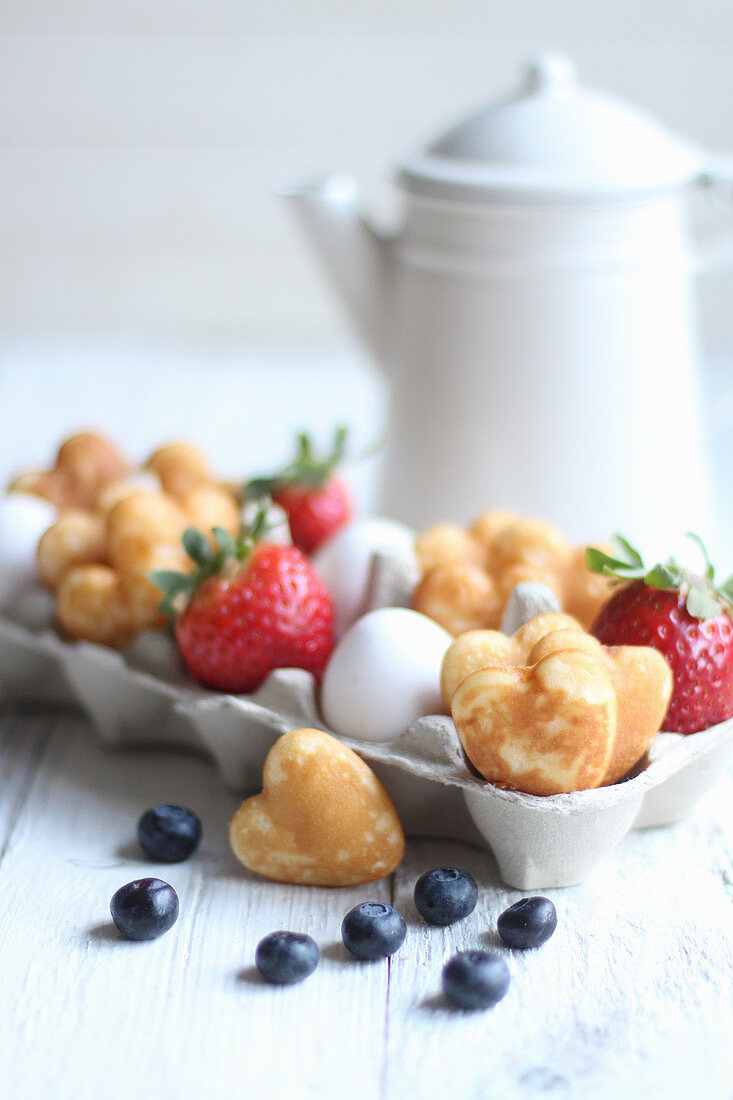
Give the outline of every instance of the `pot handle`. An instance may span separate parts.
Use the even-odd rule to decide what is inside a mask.
[[[719,155],[709,159],[700,181],[710,196],[713,212],[696,234],[696,268],[699,272],[707,273],[733,267],[733,155]]]

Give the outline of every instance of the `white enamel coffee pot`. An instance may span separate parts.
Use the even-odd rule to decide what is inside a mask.
[[[645,547],[690,528],[710,533],[707,472],[698,396],[697,355],[691,284],[696,262],[687,216],[688,194],[718,181],[711,158],[625,102],[579,85],[571,62],[553,55],[531,64],[519,92],[465,120],[402,165],[397,178],[405,199],[404,225],[398,235],[380,235],[359,216],[355,184],[338,175],[286,189],[366,345],[386,369],[392,388],[392,415],[387,446],[383,510],[418,527],[446,519],[466,522],[487,507],[500,506],[555,521],[576,539],[603,538],[620,529]],[[722,160],[723,181],[731,184],[731,167]]]

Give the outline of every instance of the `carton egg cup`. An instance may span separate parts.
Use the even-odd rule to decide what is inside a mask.
[[[376,743],[339,738],[367,761],[393,799],[407,835],[457,839],[492,850],[505,883],[522,891],[578,884],[631,829],[671,824],[682,819],[722,772],[733,749],[733,719],[691,736],[658,733],[645,760],[628,779],[612,786],[542,797],[497,788],[478,775],[468,765],[451,718],[439,715],[417,719],[394,742]],[[0,684],[5,699],[80,707],[102,740],[109,745],[151,744],[198,750],[212,757],[227,785],[248,794],[260,789],[264,757],[281,734],[302,725],[329,731],[319,714],[314,677],[303,670],[276,670],[252,695],[226,695],[197,686],[182,667],[173,643],[163,632],[147,632],[122,654],[91,643],[63,641],[47,624],[49,620],[45,593],[27,592],[18,613],[0,619]]]

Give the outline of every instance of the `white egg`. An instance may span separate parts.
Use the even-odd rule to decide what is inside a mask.
[[[430,714],[445,713],[440,690],[440,669],[444,655],[454,638],[434,621],[417,612],[402,608],[384,608],[369,613],[356,621],[337,645],[326,668],[321,690],[321,709],[327,726],[337,734],[365,741],[388,741],[397,737],[417,718]]]
[[[336,633],[338,638],[362,611],[366,599],[371,560],[376,552],[391,553],[402,558],[414,560],[415,533],[403,524],[386,518],[373,517],[357,519],[339,532],[317,551],[312,560],[314,566],[327,585],[334,599]]]
[[[56,518],[56,508],[42,498],[22,493],[10,493],[0,499],[0,608],[5,608],[17,597],[21,589],[38,580],[36,564],[36,550],[40,537]]]

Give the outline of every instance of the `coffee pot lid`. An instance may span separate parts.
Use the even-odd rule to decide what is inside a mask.
[[[552,204],[604,203],[630,201],[689,186],[704,172],[702,151],[634,106],[610,94],[585,87],[578,81],[574,65],[562,55],[545,55],[529,65],[519,91],[469,116],[432,142],[425,151],[407,159],[399,169],[398,179],[409,192],[437,199]]]

